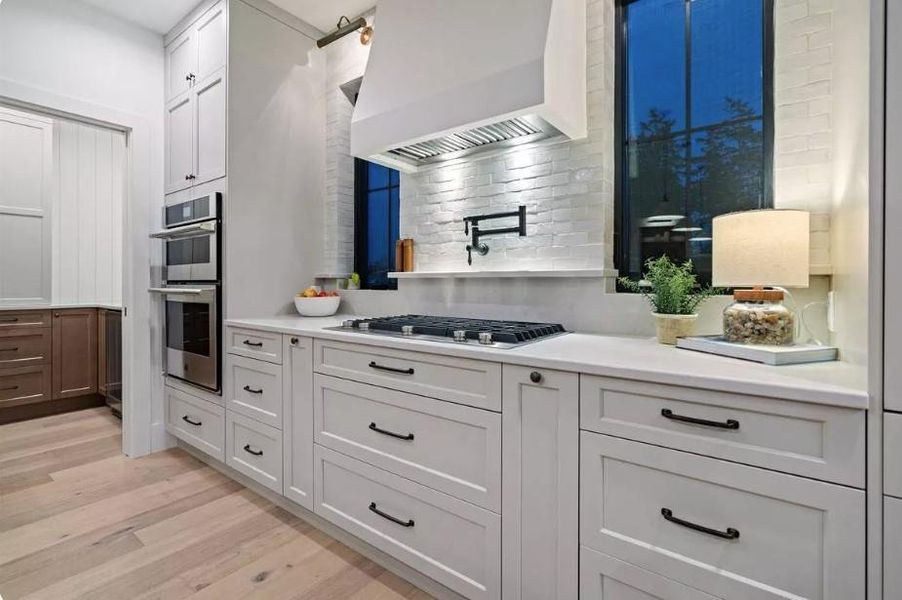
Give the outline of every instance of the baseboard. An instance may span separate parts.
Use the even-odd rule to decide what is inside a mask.
[[[21,421],[28,420],[90,408],[105,406],[105,399],[97,393],[84,396],[46,401],[9,407],[0,409],[0,425]]]
[[[399,561],[393,557],[350,534],[325,519],[266,488],[240,473],[179,440],[177,446],[197,459],[234,480],[283,509],[297,516],[316,528],[339,541],[382,567],[404,579],[439,600],[466,600],[466,598]]]

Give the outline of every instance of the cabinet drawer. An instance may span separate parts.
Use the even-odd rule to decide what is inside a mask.
[[[581,542],[593,549],[726,600],[793,598],[844,600],[863,597],[865,558],[864,492],[844,487],[583,431],[581,435]]]
[[[580,589],[579,596],[581,600],[716,600],[714,597],[675,581],[662,577],[630,564],[581,546],[580,551]]]
[[[315,340],[315,370],[320,373],[363,382],[495,411],[501,411],[501,365],[496,363],[457,358],[447,358],[443,356],[339,342]]]
[[[314,404],[315,442],[467,501],[500,513],[501,491],[501,415],[495,413],[317,374],[314,378]]]
[[[282,429],[282,367],[271,363],[237,356],[229,356],[227,363],[227,391],[228,395],[227,408],[245,416],[253,418],[265,424]]]
[[[167,431],[172,435],[219,460],[224,460],[225,433],[224,418],[224,409],[220,406],[167,386],[165,390],[166,406],[166,421]]]
[[[226,423],[226,460],[227,464],[250,478],[280,494],[282,493],[282,435],[280,430],[227,410]]]
[[[894,498],[884,497],[884,517],[883,526],[884,538],[883,542],[884,546],[884,600],[899,600],[902,596],[902,571],[899,567],[902,563],[902,500]]]
[[[51,356],[51,328],[16,328],[4,329],[0,328],[0,368],[11,366],[22,366],[38,364],[49,364]]]
[[[0,408],[2,408],[51,400],[52,396],[51,365],[32,365],[21,367],[11,367],[0,369]]]
[[[884,493],[902,498],[902,414],[884,413]]]
[[[484,600],[500,598],[500,516],[323,447],[315,445],[315,512],[365,541],[468,598]]]
[[[239,328],[230,327],[226,328],[226,344],[227,352],[231,354],[253,358],[277,364],[282,364],[282,338],[280,334]]]
[[[51,323],[51,313],[49,310],[45,311],[22,311],[0,310],[0,329],[17,328],[21,327],[36,328],[50,327]]]
[[[723,459],[863,488],[865,471],[865,411],[664,385],[592,376],[581,376],[581,428],[587,430],[674,448]]]

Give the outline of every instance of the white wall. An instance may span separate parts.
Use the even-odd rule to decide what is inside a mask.
[[[126,191],[126,135],[121,132],[71,121],[57,119],[54,123],[54,161],[55,187],[52,216],[53,242],[52,263],[53,303],[88,303],[118,306],[122,304],[122,252],[123,214]]]

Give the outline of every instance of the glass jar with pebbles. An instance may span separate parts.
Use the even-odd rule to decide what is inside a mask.
[[[734,302],[725,308],[723,315],[724,339],[729,342],[747,344],[783,346],[793,344],[795,340],[796,323],[794,313],[783,305],[784,293],[778,290],[756,288],[747,290],[735,290],[734,295]]]

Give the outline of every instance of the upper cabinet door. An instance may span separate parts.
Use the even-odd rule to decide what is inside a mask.
[[[897,168],[902,160],[902,34],[899,30],[902,25],[902,14],[897,3],[893,2],[888,5],[887,17],[885,119],[885,213],[884,217],[885,229],[884,267],[885,271],[885,303],[887,307],[898,306],[902,299],[902,263],[897,259],[902,253],[902,220],[902,169]],[[902,411],[902,343],[897,332],[902,331],[902,312],[895,310],[886,310],[884,317],[885,342],[884,359],[884,401],[886,410]]]
[[[223,177],[226,172],[226,90],[225,67],[200,83],[194,89],[196,110],[195,166],[192,181],[195,185]]]
[[[166,73],[167,87],[166,98],[168,102],[188,91],[193,81],[196,81],[197,73],[197,48],[194,28],[189,28],[188,30],[169,44],[165,49],[166,57]]]
[[[194,142],[193,138],[194,126],[194,96],[189,92],[168,105],[166,111],[165,185],[165,193],[167,194],[190,187],[196,181],[191,178],[194,170]]]
[[[203,81],[222,68],[226,66],[227,54],[227,39],[225,3],[219,3],[202,16],[196,23],[195,34],[197,53],[196,83]]]

